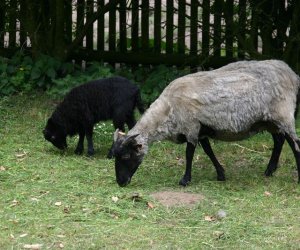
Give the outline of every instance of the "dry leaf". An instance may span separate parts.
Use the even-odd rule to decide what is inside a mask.
[[[140,194],[138,193],[134,193],[131,195],[131,199],[134,201],[140,201],[142,198]]]
[[[0,171],[6,171],[6,168],[4,166],[0,166]]]
[[[113,202],[117,202],[119,199],[117,196],[113,196],[112,199]]]
[[[12,234],[10,234],[10,239],[15,239],[15,236]]]
[[[42,245],[43,244],[26,244],[22,247],[25,249],[37,250],[41,249]]]
[[[32,196],[31,201],[38,202],[40,200],[38,199],[34,197],[33,198]]]
[[[15,198],[12,202],[13,203],[9,206],[13,207],[18,205],[19,204],[19,200],[18,202]]]
[[[205,215],[204,220],[207,221],[211,222],[216,220],[217,219],[213,216],[206,216]]]
[[[153,209],[155,207],[151,202],[147,202],[147,206],[149,209]]]
[[[264,193],[265,196],[271,196],[272,194],[270,192],[266,191]]]
[[[23,238],[25,237],[29,234],[26,233],[22,234],[18,237]]]
[[[62,202],[58,201],[60,202],[55,202],[54,205],[57,206],[61,206],[62,204]]]
[[[224,232],[222,231],[214,231],[213,234],[213,236],[217,238],[217,239],[221,239],[224,235]]]

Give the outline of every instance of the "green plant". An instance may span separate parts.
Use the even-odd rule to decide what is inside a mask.
[[[93,62],[87,67],[85,72],[79,71],[75,72],[71,75],[72,74],[69,74],[63,78],[55,79],[52,80],[52,85],[48,88],[47,93],[51,96],[56,98],[60,98],[64,96],[70,89],[75,87],[86,82],[100,78],[104,78],[109,77],[113,75],[112,68],[109,67],[97,62]]]
[[[40,55],[37,59],[33,60],[30,56],[25,55],[22,51],[18,51],[11,59],[0,57],[0,95],[9,95],[18,92],[27,92],[31,90],[40,88],[45,89],[49,88],[53,83],[54,80],[62,77],[70,73],[74,72],[74,68],[73,64],[69,63],[63,63],[52,57],[45,55]]]
[[[145,104],[149,106],[161,93],[168,84],[173,80],[189,72],[186,70],[179,70],[173,67],[169,67],[162,65],[149,69],[143,68],[135,72],[135,77],[140,84],[142,98]]]

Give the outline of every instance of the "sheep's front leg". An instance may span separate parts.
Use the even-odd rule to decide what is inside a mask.
[[[283,134],[272,134],[274,145],[271,157],[266,170],[265,171],[265,176],[272,176],[272,175],[276,170],[278,166],[278,163],[279,159],[282,149],[283,145],[285,141],[285,138]]]
[[[186,168],[185,173],[181,180],[180,179],[179,185],[185,186],[189,185],[188,184],[191,180],[191,176],[192,162],[196,146],[189,142],[187,142],[186,151]]]
[[[85,135],[84,131],[80,131],[79,134],[79,140],[77,146],[75,150],[75,154],[79,154],[78,155],[82,154],[84,147],[84,139]]]
[[[224,181],[225,179],[225,175],[224,173],[225,171],[221,164],[218,161],[215,155],[214,154],[212,149],[208,138],[204,138],[200,140],[201,145],[205,153],[207,154],[214,165],[217,173],[217,180],[220,181]]]
[[[90,156],[94,155],[94,149],[92,135],[93,137],[93,126],[86,128],[86,135],[88,147],[88,151],[87,152],[88,156]]]

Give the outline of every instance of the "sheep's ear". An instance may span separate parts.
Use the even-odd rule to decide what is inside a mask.
[[[135,142],[134,145],[135,147],[136,142],[133,140],[140,134],[135,134],[137,135],[133,135],[126,138],[122,143],[123,146],[125,146],[133,142]]]
[[[116,131],[114,133],[114,137],[113,138],[115,143],[117,140],[118,139],[122,136],[125,136],[125,133],[124,133],[118,129],[116,129]]]

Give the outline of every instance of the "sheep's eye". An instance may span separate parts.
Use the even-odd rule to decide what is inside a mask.
[[[125,154],[124,156],[123,154],[121,158],[124,160],[128,160],[130,158],[130,154]]]

